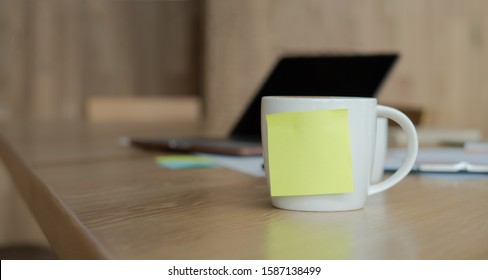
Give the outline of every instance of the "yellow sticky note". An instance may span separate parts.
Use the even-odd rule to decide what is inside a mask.
[[[315,259],[319,260],[336,259],[352,259],[352,229],[345,223],[337,223],[329,221],[325,223],[318,223],[315,221],[295,221],[287,219],[278,219],[274,217],[267,222],[266,258],[273,260],[289,259],[292,260],[306,260]]]
[[[354,191],[348,119],[348,109],[338,109],[336,110],[324,110],[300,112],[291,112],[271,114],[266,115],[268,131],[268,149],[271,196],[287,196],[347,193]]]

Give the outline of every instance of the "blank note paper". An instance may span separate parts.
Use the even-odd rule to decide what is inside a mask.
[[[353,181],[348,119],[348,112],[346,108],[336,110],[326,110],[299,112],[291,112],[271,114],[266,115],[268,131],[268,147],[271,196],[287,196],[347,193],[354,191]]]
[[[162,167],[173,169],[181,169],[202,168],[213,168],[217,166],[212,160],[208,158],[203,156],[187,155],[169,155],[167,156],[160,156],[156,157],[156,163]]]

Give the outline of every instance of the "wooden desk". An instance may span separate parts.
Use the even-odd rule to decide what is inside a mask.
[[[488,180],[446,181],[424,176],[410,176],[396,187],[386,192],[370,197],[364,209],[350,212],[316,213],[286,211],[272,208],[269,203],[265,180],[224,169],[168,170],[157,167],[154,161],[155,153],[120,147],[115,140],[119,135],[148,135],[157,132],[180,135],[204,132],[195,126],[168,125],[126,126],[94,126],[79,124],[50,125],[19,125],[5,126],[1,129],[0,152],[24,197],[57,254],[62,258],[170,259],[488,259]]]

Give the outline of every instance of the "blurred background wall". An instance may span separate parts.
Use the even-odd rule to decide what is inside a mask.
[[[0,117],[14,119],[24,117],[44,120],[63,119],[78,120],[86,117],[86,104],[91,97],[106,96],[170,96],[193,95],[197,93],[197,60],[198,42],[196,19],[196,1],[79,0],[0,0]]]
[[[192,96],[204,107],[203,116],[216,134],[224,134],[232,126],[279,56],[290,54],[357,53],[398,52],[402,57],[379,94],[380,103],[414,106],[424,109],[423,125],[446,127],[472,127],[488,134],[488,111],[483,109],[488,102],[488,42],[488,18],[484,14],[488,9],[488,2],[483,0],[273,0],[38,0],[0,0],[0,119],[34,118],[39,119],[86,119],[91,117],[86,105],[100,97],[147,97]],[[116,106],[107,106],[107,113],[118,111]]]
[[[279,56],[288,54],[319,53],[355,53],[398,52],[401,58],[378,95],[380,102],[394,105],[414,106],[424,110],[423,125],[452,128],[476,128],[488,135],[488,110],[483,109],[488,105],[488,18],[485,13],[488,9],[488,1],[478,0],[318,0],[295,1],[291,0],[272,0],[230,1],[208,0],[205,12],[205,38],[204,90],[205,97],[208,102],[207,118],[216,128],[223,127],[227,129],[231,126],[230,122],[240,114],[243,105],[262,83],[264,77]]]

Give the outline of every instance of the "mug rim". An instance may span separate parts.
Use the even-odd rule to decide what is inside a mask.
[[[262,99],[303,99],[308,100],[312,99],[331,100],[376,100],[376,98],[374,97],[364,97],[344,96],[302,96],[296,95],[298,96],[263,96]]]

